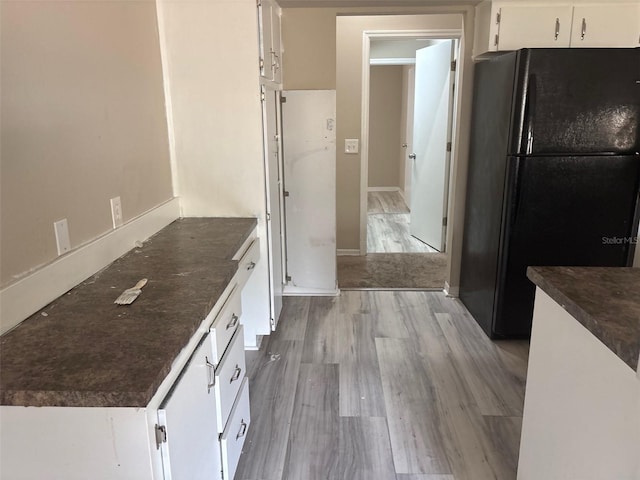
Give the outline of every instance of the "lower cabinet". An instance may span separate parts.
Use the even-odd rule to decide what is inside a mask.
[[[155,427],[158,444],[161,446],[162,461],[165,478],[202,480],[217,478],[221,469],[220,456],[218,452],[218,436],[216,428],[216,400],[213,385],[214,372],[209,361],[212,355],[212,346],[211,337],[208,333],[202,340],[176,383],[158,409],[158,423]]]
[[[250,423],[248,400],[248,381],[245,377],[245,365],[243,327],[239,325],[217,367],[211,362],[215,340],[210,333],[205,335],[176,382],[158,408],[158,423],[154,427],[162,456],[162,463],[165,480],[233,479],[247,429]]]

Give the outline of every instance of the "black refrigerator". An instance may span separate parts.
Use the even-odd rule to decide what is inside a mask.
[[[459,297],[490,338],[516,338],[530,336],[535,287],[526,277],[527,266],[628,266],[632,264],[638,225],[638,195],[640,184],[640,49],[526,49],[502,55],[476,64]]]

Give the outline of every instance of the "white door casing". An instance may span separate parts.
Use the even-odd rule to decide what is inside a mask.
[[[451,81],[452,41],[447,40],[417,51],[416,58],[413,151],[412,180],[411,211],[410,230],[412,235],[439,251],[443,251],[445,242],[445,231],[444,226],[447,206],[446,197],[448,190],[445,186],[449,166],[447,144],[449,140],[451,101]]]

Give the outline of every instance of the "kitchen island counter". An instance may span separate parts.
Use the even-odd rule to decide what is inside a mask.
[[[527,276],[541,289],[561,306],[632,369],[637,371],[640,352],[640,268],[595,267],[529,267]]]

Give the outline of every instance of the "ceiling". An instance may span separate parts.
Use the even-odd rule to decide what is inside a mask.
[[[279,5],[284,8],[291,7],[367,7],[420,6],[436,6],[459,5],[477,5],[482,0],[277,0]]]

